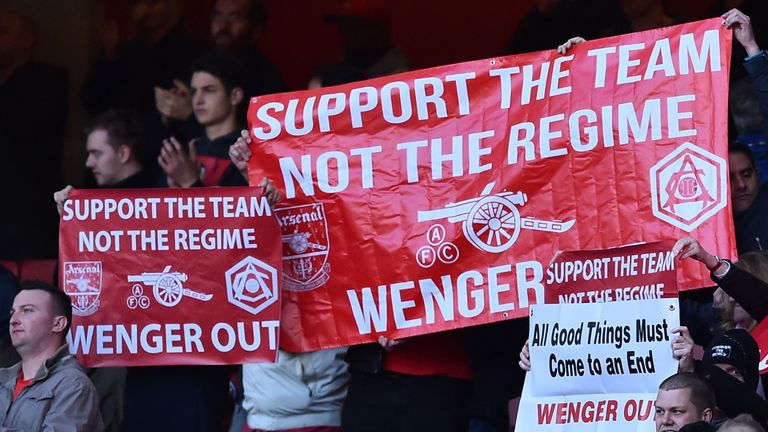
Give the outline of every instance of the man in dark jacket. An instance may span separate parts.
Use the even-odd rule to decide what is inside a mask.
[[[737,244],[739,253],[768,248],[768,224],[763,223],[768,214],[768,190],[760,187],[754,156],[746,146],[732,143],[729,149],[729,165],[732,203]],[[733,29],[734,38],[741,44],[747,54],[744,65],[757,90],[760,109],[763,116],[764,127],[768,137],[768,57],[764,51],[760,49],[756,42],[750,18],[738,10],[734,9],[723,15],[724,25]]]
[[[112,110],[101,114],[92,120],[86,128],[86,146],[87,152],[86,167],[91,171],[98,186],[106,188],[143,188],[155,186],[156,181],[153,173],[143,169],[141,153],[142,134],[139,124],[125,112]],[[112,367],[108,368],[92,368],[87,371],[88,376],[97,388],[105,431],[119,431],[124,415],[124,396],[127,372],[125,367]],[[73,186],[68,186],[54,194],[54,199],[60,212]]]
[[[191,87],[194,114],[197,120],[205,129],[204,135],[191,142],[186,148],[175,139],[165,140],[158,162],[167,176],[168,185],[172,187],[215,186],[246,186],[247,182],[235,165],[230,161],[229,149],[236,141],[240,134],[241,127],[238,114],[239,106],[245,102],[243,67],[242,62],[230,55],[219,53],[210,53],[198,59],[193,66],[192,71]]]
[[[142,147],[142,135],[139,124],[125,112],[113,110],[101,114],[92,120],[86,128],[86,147],[87,153],[86,166],[91,172],[98,186],[108,188],[140,188],[153,187],[156,183],[153,172],[143,169],[141,153]],[[68,186],[54,194],[54,200],[60,213],[72,187]]]
[[[87,138],[86,147],[88,155],[86,162],[86,166],[92,173],[99,187],[122,188],[141,188],[153,186],[155,182],[151,173],[143,169],[141,154],[141,134],[139,124],[123,112],[115,111],[108,111],[95,118],[87,128]]]
[[[165,140],[157,161],[166,174],[168,186],[183,188],[205,186],[247,186],[247,181],[229,158],[229,148],[239,137],[241,127],[238,116],[238,108],[244,100],[242,63],[236,58],[222,53],[211,53],[203,56],[194,62],[190,84],[194,114],[197,120],[205,129],[204,135],[184,146],[175,139]],[[227,404],[230,376],[233,368],[226,366],[166,366],[168,367],[137,368],[130,370],[126,397],[126,430],[196,430],[203,431],[214,430],[222,424],[226,411],[231,409]],[[163,412],[173,413],[167,416],[163,426],[159,426],[154,416],[146,416],[148,408],[159,415]],[[146,398],[140,406],[134,402],[141,395]],[[195,416],[185,416],[184,411],[193,411]],[[163,401],[170,398],[175,402],[169,405]],[[184,418],[185,423],[178,423],[179,417]],[[132,381],[132,375],[141,378]]]
[[[746,393],[742,395],[734,393],[724,393],[720,391],[720,386],[717,379],[713,380],[713,387],[719,406],[715,409],[712,424],[718,427],[732,416],[719,407],[723,400],[728,398],[749,399],[758,397],[755,392],[759,377],[758,373],[759,351],[757,343],[745,329],[733,329],[724,332],[714,338],[704,352],[701,368],[703,373],[712,376],[713,369],[717,368],[739,381],[747,385]]]
[[[745,329],[733,329],[724,332],[713,339],[705,351],[702,362],[706,365],[717,367],[756,390],[759,376],[758,371],[760,355],[757,343]]]

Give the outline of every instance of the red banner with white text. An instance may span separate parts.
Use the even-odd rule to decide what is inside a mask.
[[[454,64],[333,87],[252,98],[249,110],[249,126],[253,141],[249,173],[251,185],[268,176],[284,191],[287,199],[276,209],[284,240],[283,348],[303,350],[374,341],[381,335],[398,338],[525,316],[529,304],[543,302],[545,270],[556,251],[606,248],[693,235],[708,249],[726,257],[735,254],[727,180],[727,88],[732,34],[714,19],[581,43],[562,56],[554,50]],[[707,276],[699,266],[683,263],[680,290],[707,285]]]
[[[639,300],[657,300],[663,298],[678,298],[677,276],[677,266],[680,262],[672,252],[675,241],[660,241],[600,250],[570,251],[559,252],[546,269],[544,303],[558,304],[585,303],[596,303]]]
[[[256,188],[195,188],[191,189],[73,190],[63,208],[60,225],[60,285],[73,302],[73,323],[68,340],[72,351],[88,367],[99,366],[197,364],[236,364],[259,361],[274,361],[279,342],[281,260],[281,241],[278,227],[269,205]]]

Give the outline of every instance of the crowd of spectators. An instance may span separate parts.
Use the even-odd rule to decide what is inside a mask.
[[[76,430],[143,431],[304,431],[502,431],[510,428],[509,401],[520,395],[524,373],[512,365],[528,334],[527,321],[521,319],[426,336],[301,354],[280,351],[277,364],[234,366],[180,366],[78,370],[60,348],[71,318],[55,289],[41,285],[21,285],[0,266],[0,367],[0,388],[11,386],[0,398],[4,408],[0,428],[42,429],[49,414],[54,427],[74,414]],[[131,37],[121,40],[112,24],[104,24],[102,47],[78,95],[91,120],[84,134],[88,178],[83,185],[108,188],[190,187],[246,185],[245,163],[249,157],[247,133],[242,133],[248,97],[289,90],[275,65],[258,49],[268,16],[261,0],[216,0],[210,13],[210,46],[197,41],[186,30],[179,0],[131,0],[130,5]],[[731,194],[739,259],[736,263],[711,256],[693,239],[682,239],[676,248],[682,259],[690,257],[706,265],[719,288],[712,299],[688,298],[707,314],[685,314],[672,347],[681,371],[660,385],[656,411],[657,430],[762,430],[768,426],[765,380],[757,379],[757,346],[747,331],[768,315],[768,222],[768,193],[759,178],[768,127],[768,57],[760,48],[768,45],[768,12],[763,0],[723,0],[714,2],[710,16],[723,16],[724,24],[734,29],[732,83],[739,97],[732,98],[729,155]],[[0,140],[5,154],[0,160],[0,182],[25,188],[7,188],[0,209],[0,261],[56,257],[57,218],[50,193],[60,207],[73,187],[63,187],[61,163],[70,89],[66,70],[34,60],[37,32],[34,23],[22,14],[0,8]],[[662,0],[537,0],[532,10],[511,33],[506,54],[551,49],[577,34],[588,39],[668,26],[686,19],[668,14]],[[331,86],[406,71],[410,63],[391,37],[391,4],[385,0],[349,0],[325,19],[339,31],[341,57],[319,66],[307,87]],[[53,325],[32,351],[19,335],[40,324],[25,314],[43,313]],[[49,369],[76,383],[65,394],[51,389]],[[54,401],[49,413],[24,414],[31,402],[46,396]],[[272,204],[280,200],[280,194],[266,178],[262,183]],[[690,416],[683,418],[669,414],[683,401],[690,406]],[[692,362],[693,344],[706,347],[703,362]],[[724,344],[743,354],[737,358],[720,358]],[[525,348],[520,363],[530,369]]]

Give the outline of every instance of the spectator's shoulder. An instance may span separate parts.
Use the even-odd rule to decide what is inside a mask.
[[[753,79],[758,78],[762,75],[768,74],[768,54],[765,50],[761,50],[760,52],[752,56],[745,60],[744,65],[748,73]]]
[[[54,381],[55,393],[83,395],[91,393],[95,394],[95,387],[82,366],[74,357],[64,358],[61,363],[51,374],[48,378]]]

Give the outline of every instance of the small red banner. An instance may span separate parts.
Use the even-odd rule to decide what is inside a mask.
[[[584,251],[570,251],[558,253],[546,271],[545,303],[597,303],[619,301],[646,300],[678,297],[676,266],[680,263],[672,251],[675,241],[663,241],[602,250]]]
[[[96,190],[74,190],[64,205],[60,227],[60,285],[73,301],[73,322],[69,337],[70,347],[86,366],[198,364],[235,364],[260,361],[274,361],[279,341],[281,258],[281,242],[279,228],[268,205],[255,188],[195,188],[191,189]]]

